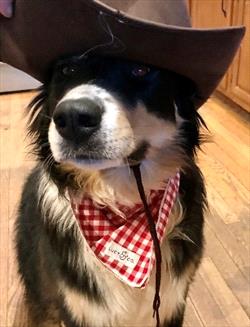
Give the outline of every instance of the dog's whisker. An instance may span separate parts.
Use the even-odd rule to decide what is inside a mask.
[[[125,166],[127,167],[128,175],[131,176],[132,176],[132,174],[129,162],[128,163],[128,159],[127,156],[124,160]]]
[[[46,159],[43,164],[46,170],[47,169],[49,172],[50,173],[52,166],[53,162],[54,164],[54,159],[52,154],[50,154]]]

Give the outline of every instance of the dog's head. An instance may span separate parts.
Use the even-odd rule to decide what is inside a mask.
[[[192,97],[195,92],[195,87],[191,81],[175,73],[121,59],[94,56],[90,57],[71,57],[57,62],[54,67],[51,76],[31,105],[33,107],[30,130],[35,137],[35,147],[42,162],[47,163],[50,172],[59,178],[59,172],[63,171],[62,167],[70,167],[76,171],[101,171],[118,168],[129,164],[140,163],[149,165],[175,169],[181,167],[194,153],[195,149],[199,144],[199,126],[200,118],[192,103]]]

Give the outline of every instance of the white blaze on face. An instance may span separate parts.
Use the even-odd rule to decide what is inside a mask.
[[[143,141],[147,141],[150,145],[152,147],[159,149],[166,146],[166,145],[170,144],[176,139],[176,135],[177,131],[176,126],[174,122],[168,121],[158,117],[152,113],[147,111],[146,107],[142,104],[139,104],[135,109],[132,114],[131,119],[131,125],[133,129],[137,142]]]
[[[50,145],[51,150],[54,158],[57,162],[60,162],[62,158],[62,153],[61,149],[63,145],[63,139],[57,131],[56,128],[55,124],[52,119],[49,128],[48,137]]]

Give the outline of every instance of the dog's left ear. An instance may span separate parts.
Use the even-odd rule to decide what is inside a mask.
[[[191,120],[197,116],[197,111],[196,109],[194,100],[197,92],[195,84],[190,80],[187,79],[183,77],[181,77],[178,82],[178,84],[176,88],[177,92],[174,96],[174,101],[177,112],[180,117],[186,120]]]

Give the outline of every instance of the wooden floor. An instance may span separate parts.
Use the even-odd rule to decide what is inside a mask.
[[[250,153],[249,149],[250,141],[249,117],[246,113],[239,110],[233,110],[217,99],[211,99],[200,111],[207,123],[213,137],[213,142],[203,145],[204,152],[199,153],[199,162],[206,178],[210,210],[206,216],[205,234],[206,238],[206,249],[204,259],[189,293],[185,322],[185,327],[250,327],[250,292],[249,285],[250,273],[249,269],[250,253],[250,211],[249,207],[250,169]],[[13,228],[20,191],[24,179],[33,163],[27,152],[24,128],[25,120],[23,116],[25,112],[25,107],[34,94],[30,92],[0,96],[0,243],[0,327],[30,327],[23,302],[22,289],[16,273],[13,244]]]

